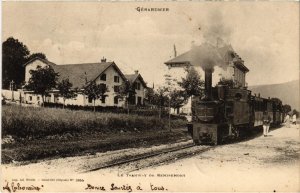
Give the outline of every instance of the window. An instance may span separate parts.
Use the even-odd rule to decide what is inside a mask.
[[[89,103],[92,103],[92,98],[89,97],[88,100]]]
[[[140,83],[135,83],[135,88],[136,90],[140,90],[140,85],[141,87]]]
[[[141,105],[142,103],[142,97],[138,97],[137,100],[138,98],[138,103],[136,104]]]
[[[32,101],[32,96],[29,96],[29,101]]]
[[[54,103],[58,101],[59,101],[59,95],[57,94],[53,94],[54,98],[54,102],[53,100]]]
[[[107,85],[103,83],[99,84],[102,85],[105,90],[106,88],[106,92],[109,92]]]
[[[104,96],[102,96],[101,101],[103,104],[104,104],[106,100],[105,101],[106,97]]]
[[[100,78],[101,80],[106,81],[106,74],[102,74]]]
[[[114,99],[114,104],[118,104],[118,96],[115,96]]]
[[[119,86],[114,86],[114,92],[119,92]]]
[[[40,99],[40,97],[38,95],[37,98],[38,102]]]
[[[114,82],[119,83],[119,76],[114,76]]]

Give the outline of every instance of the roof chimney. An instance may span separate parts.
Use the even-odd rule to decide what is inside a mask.
[[[101,60],[101,64],[103,62],[106,62],[106,58],[103,57]]]
[[[177,57],[177,52],[175,44],[174,45],[174,57]]]
[[[138,74],[139,71],[137,70],[133,71],[136,73],[134,74]]]

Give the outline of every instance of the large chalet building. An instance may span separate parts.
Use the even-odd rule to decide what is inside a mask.
[[[214,46],[208,43],[204,43],[200,45],[192,47],[190,50],[164,63],[171,69],[182,68],[193,66],[196,67],[200,67],[200,72],[201,77],[205,77],[204,70],[207,68],[211,68],[214,73],[212,73],[212,80],[215,85],[223,81],[227,81],[232,82],[232,87],[241,87],[246,88],[247,84],[245,80],[246,74],[249,70],[244,64],[244,62],[238,54],[234,50],[231,45]],[[189,99],[187,103],[179,111],[182,113],[191,114],[191,99]]]
[[[164,63],[170,68],[177,68],[177,67],[181,68],[190,66],[201,67],[202,71],[199,72],[204,78],[204,68],[210,67],[214,69],[213,78],[215,79],[215,83],[217,83],[221,80],[231,80],[235,87],[247,87],[247,84],[245,80],[246,73],[250,71],[244,64],[244,62],[238,54],[234,50],[231,45],[215,46],[208,43],[204,43],[199,46],[195,46],[190,50]]]
[[[72,89],[77,90],[77,97],[70,99],[66,99],[65,105],[92,106],[94,105],[92,100],[91,100],[82,92],[86,83],[94,81],[97,84],[105,84],[109,90],[104,94],[107,96],[95,101],[95,106],[112,106],[123,107],[126,102],[116,95],[119,87],[124,81],[129,81],[135,89],[135,95],[130,98],[129,104],[134,105],[143,105],[145,97],[145,90],[147,86],[142,77],[137,71],[133,74],[124,75],[119,68],[114,62],[107,62],[104,58],[98,63],[69,64],[61,65],[57,65],[47,60],[39,58],[35,58],[25,64],[25,82],[28,82],[31,76],[30,71],[35,70],[38,66],[42,67],[51,66],[59,75],[58,82],[67,79],[73,84]],[[21,94],[21,99],[22,103],[33,104],[42,104],[42,99],[40,95],[33,94],[33,92],[29,90],[23,90]],[[45,102],[63,104],[63,98],[59,95],[58,90],[53,89],[45,99]]]

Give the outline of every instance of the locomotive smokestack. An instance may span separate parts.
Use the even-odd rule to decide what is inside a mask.
[[[212,74],[213,70],[212,68],[209,68],[205,69],[205,94],[207,99],[212,99]]]

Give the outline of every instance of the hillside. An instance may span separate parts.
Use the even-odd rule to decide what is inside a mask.
[[[249,86],[249,90],[251,90],[253,94],[256,93],[260,93],[261,96],[266,98],[269,97],[275,97],[280,98],[283,102],[283,104],[287,104],[291,105],[292,109],[298,109],[299,111],[299,80],[295,80],[295,81],[277,84],[265,85]]]

